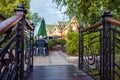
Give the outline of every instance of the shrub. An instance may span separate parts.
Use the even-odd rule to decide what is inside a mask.
[[[68,53],[69,54],[74,56],[78,56],[78,41],[79,43],[78,38],[78,32],[74,32],[70,31],[69,33],[68,31],[67,38],[67,42],[66,49]]]
[[[49,39],[48,42],[48,48],[49,50],[53,48],[52,47],[56,44],[56,40],[52,39]]]
[[[63,45],[61,46],[66,45],[66,40],[64,39],[58,39],[56,43],[58,45]]]

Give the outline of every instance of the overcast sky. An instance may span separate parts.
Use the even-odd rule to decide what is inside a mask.
[[[64,20],[65,15],[64,17],[64,14],[62,14],[65,9],[64,9],[60,12],[55,3],[52,3],[52,0],[31,0],[30,7],[30,11],[33,13],[38,13],[40,17],[44,17],[44,18],[46,22],[46,24],[57,24],[58,21],[64,21],[62,20],[67,21],[68,21],[68,17],[67,19],[65,18]]]

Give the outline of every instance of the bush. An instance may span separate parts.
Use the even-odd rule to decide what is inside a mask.
[[[66,49],[69,55],[78,56],[78,41],[79,43],[78,38],[78,32],[74,32],[70,31],[72,32],[68,32],[67,37],[67,42]]]
[[[53,48],[52,47],[56,44],[56,40],[52,39],[49,39],[48,42],[48,48],[49,50]]]
[[[58,45],[63,45],[61,46],[66,45],[66,40],[64,39],[58,39],[56,43]]]

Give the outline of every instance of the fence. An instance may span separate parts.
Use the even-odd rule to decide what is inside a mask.
[[[0,17],[3,21],[0,24],[0,79],[3,80],[22,80],[32,71],[33,67],[33,43],[34,43],[33,39],[34,27],[28,23],[28,22],[25,17],[27,12],[28,11],[24,10],[24,5],[21,4],[17,6],[17,8],[13,11],[15,11],[15,15],[7,19],[4,16],[0,15]]]
[[[120,21],[118,21],[112,18],[112,16],[109,10],[106,10],[102,16],[102,20],[99,21],[89,27],[85,28],[82,26],[79,27],[79,69],[81,69],[94,78],[94,79],[99,80],[119,80],[120,78]]]

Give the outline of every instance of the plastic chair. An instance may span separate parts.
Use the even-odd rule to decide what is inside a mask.
[[[35,55],[41,55],[45,56],[48,55],[48,44],[44,39],[40,39],[35,42],[36,47],[35,51]]]

